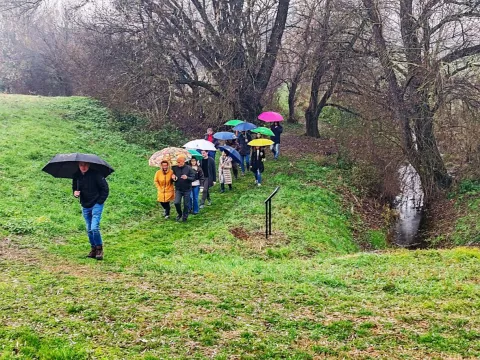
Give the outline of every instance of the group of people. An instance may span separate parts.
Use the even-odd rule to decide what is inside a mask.
[[[160,169],[155,173],[154,181],[157,191],[157,200],[164,210],[164,218],[169,219],[171,209],[170,202],[173,201],[177,212],[176,221],[187,221],[189,213],[196,215],[205,204],[211,205],[210,189],[217,183],[217,175],[215,157],[217,152],[201,150],[202,160],[192,158],[189,165],[185,156],[180,154],[177,158],[177,165],[173,166],[166,160],[161,162]],[[104,255],[102,238],[100,232],[100,224],[105,202],[109,195],[109,186],[103,175],[92,169],[88,162],[78,162],[78,172],[73,176],[72,187],[73,195],[80,199],[91,249],[87,257],[99,260],[103,260]],[[225,144],[237,149],[241,157],[240,168],[243,176],[248,168],[255,174],[255,185],[261,186],[265,157],[265,147],[251,147],[247,144],[252,140],[252,134],[248,132],[240,132],[235,140],[229,141]],[[218,178],[221,188],[221,192],[225,192],[225,185],[232,191],[232,176],[230,170],[234,171],[234,177],[238,178],[238,165],[224,150],[219,160]],[[279,123],[274,123],[271,128],[274,134],[271,138],[274,143],[271,148],[275,160],[279,155],[280,135],[283,129]],[[205,139],[212,142],[217,149],[220,144],[213,136],[213,131],[209,127]],[[199,196],[202,191],[202,195],[199,202]]]
[[[210,189],[217,183],[217,175],[215,159],[216,151],[201,150],[202,159],[198,160],[194,158],[190,159],[190,164],[186,164],[186,157],[182,155],[177,157],[177,166],[172,166],[167,160],[161,161],[161,169],[156,172],[154,179],[154,183],[157,189],[157,200],[164,210],[163,215],[167,220],[170,216],[171,200],[174,204],[177,212],[176,220],[186,222],[190,213],[196,215],[206,204],[211,205]],[[236,139],[227,140],[226,144],[239,152],[241,158],[240,165],[242,176],[248,168],[254,173],[256,186],[261,186],[265,157],[265,147],[249,146],[252,136],[249,131],[237,133]],[[233,181],[231,171],[233,171],[233,178],[238,179],[238,165],[227,152],[223,151],[219,160],[218,178],[221,193],[225,192],[227,185],[229,190],[233,189],[232,185]],[[274,143],[271,147],[274,159],[278,159],[279,153],[280,136],[284,129],[277,121],[271,128],[274,134],[271,138]],[[204,138],[218,148],[221,143],[214,136],[212,128],[208,128]],[[200,201],[198,196],[202,193]]]

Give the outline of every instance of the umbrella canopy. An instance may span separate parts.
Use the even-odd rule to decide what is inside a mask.
[[[259,127],[250,131],[257,133],[268,136],[273,136],[275,135],[272,130],[265,127]]]
[[[230,132],[218,132],[213,135],[213,136],[215,139],[222,140],[231,140],[236,139],[236,137],[234,133]]]
[[[227,145],[223,145],[225,146],[219,146],[219,150],[224,151],[232,158],[232,160],[238,163],[239,163],[243,162],[241,160],[242,158],[239,152],[233,148]]]
[[[90,168],[100,173],[105,177],[111,174],[114,170],[108,163],[96,155],[92,154],[74,153],[68,154],[57,154],[50,160],[48,164],[43,167],[42,171],[46,172],[51,175],[57,178],[67,178],[71,179],[78,170],[79,172],[78,162],[86,162],[90,163]]]
[[[199,151],[193,149],[189,149],[188,151],[192,156],[192,158],[194,158],[198,160],[201,160],[203,158],[202,154],[198,152]]]
[[[261,113],[258,117],[258,119],[263,121],[266,122],[279,122],[284,120],[281,114],[274,112],[268,111],[270,112],[265,112]]]
[[[257,128],[257,126],[251,123],[247,122],[243,122],[237,125],[232,129],[235,131],[248,131]]]
[[[272,140],[268,139],[254,139],[247,144],[250,146],[268,146],[274,144],[274,143]]]
[[[224,125],[233,126],[235,126],[241,123],[243,123],[243,121],[242,120],[234,119],[232,120],[227,121]]]
[[[149,165],[152,166],[160,167],[162,161],[168,161],[173,166],[177,166],[177,158],[179,155],[183,155],[187,161],[191,159],[192,155],[186,150],[182,148],[172,147],[168,147],[156,152],[150,157],[149,161]]]
[[[183,145],[184,148],[188,149],[192,149],[210,151],[216,151],[214,144],[206,140],[202,139],[196,139],[198,140],[193,140]]]

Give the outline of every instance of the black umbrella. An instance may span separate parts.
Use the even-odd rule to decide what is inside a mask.
[[[51,159],[48,164],[44,166],[42,170],[57,178],[73,178],[74,174],[79,171],[78,162],[86,162],[90,163],[90,168],[100,173],[105,177],[111,174],[114,170],[108,163],[96,155],[92,154],[72,153],[70,154],[58,154]]]

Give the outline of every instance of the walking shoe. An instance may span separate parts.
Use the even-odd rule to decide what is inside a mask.
[[[164,217],[165,219],[169,219],[169,215],[165,215]]]
[[[182,217],[183,216],[179,215],[176,217],[176,221],[181,221]]]
[[[100,246],[96,246],[96,260],[103,260],[104,255],[103,251],[103,247],[101,244]]]
[[[226,191],[223,189],[222,188],[220,192],[223,193]]]
[[[96,258],[96,247],[92,246],[91,249],[90,253],[87,256],[87,258]]]
[[[243,172],[242,171],[241,176],[245,176],[245,172]]]
[[[186,222],[187,220],[186,216],[185,218],[184,216],[182,219],[182,222]]]
[[[211,200],[208,200],[207,204],[208,206],[212,205],[212,204]]]
[[[255,180],[255,184],[258,184],[258,180]]]
[[[200,209],[203,209],[204,207],[203,203],[202,205],[199,206]]]
[[[258,183],[257,186],[260,187],[261,185],[261,183]]]

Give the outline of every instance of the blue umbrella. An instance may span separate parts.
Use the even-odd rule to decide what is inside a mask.
[[[243,122],[237,125],[232,129],[235,131],[248,131],[257,128],[257,126],[251,123],[247,122]]]
[[[234,133],[230,132],[218,132],[213,135],[213,136],[215,139],[222,140],[231,140],[236,139],[236,137]]]
[[[238,151],[231,147],[227,145],[223,145],[225,146],[219,146],[219,150],[224,151],[226,152],[228,156],[229,156],[235,161],[238,163],[241,163],[241,160],[242,158]]]

